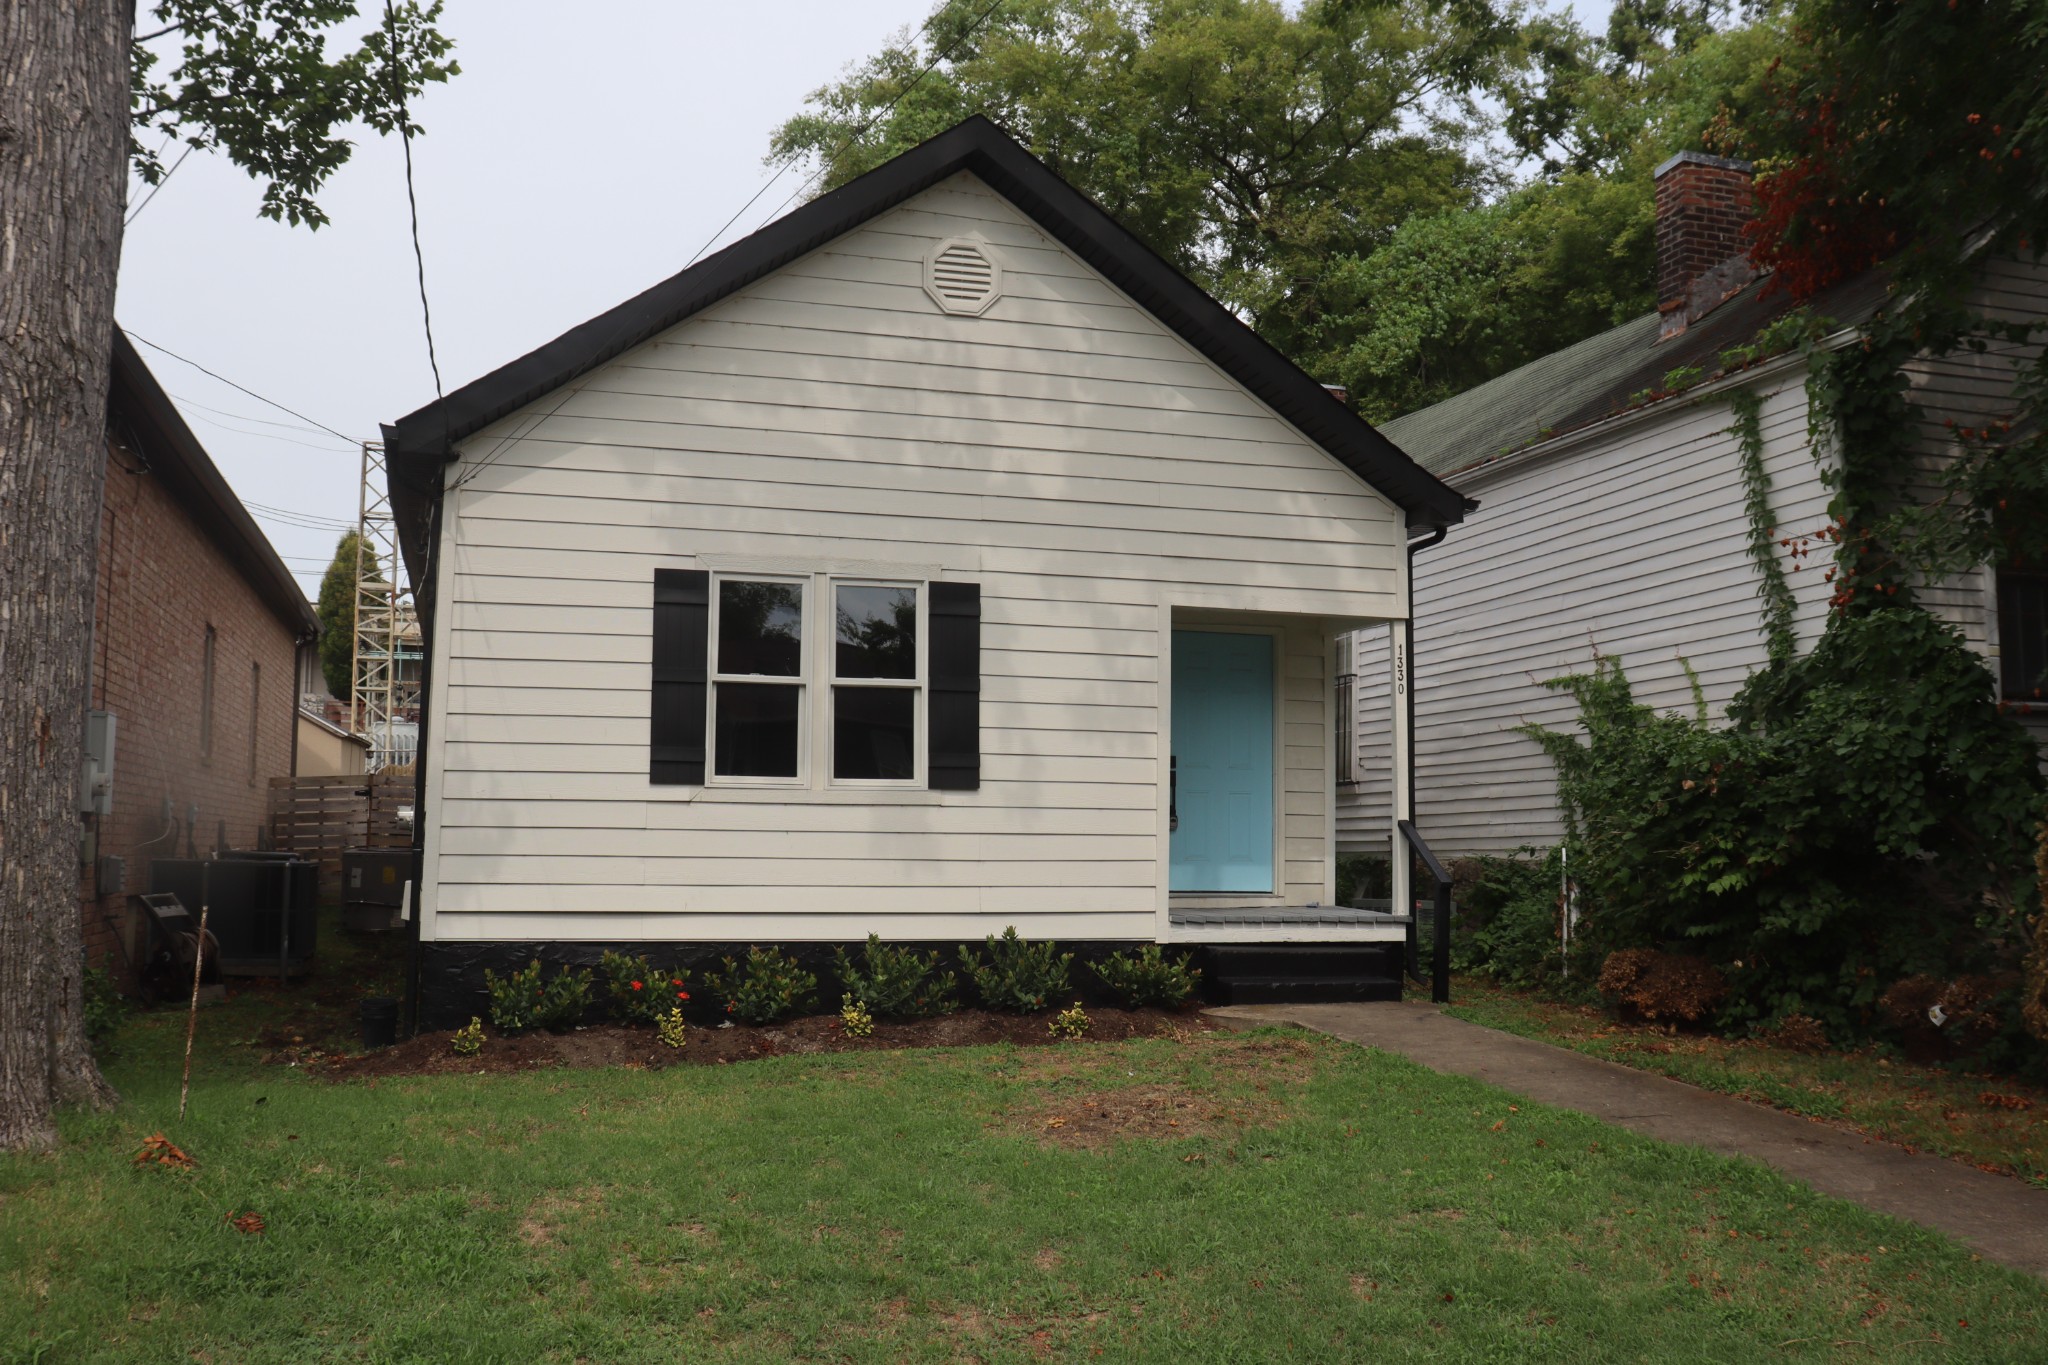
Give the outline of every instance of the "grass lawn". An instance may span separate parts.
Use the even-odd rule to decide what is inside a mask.
[[[1875,1049],[1849,1053],[1802,1054],[1759,1040],[1737,1040],[1619,1023],[1594,1007],[1558,1003],[1500,987],[1480,978],[1460,978],[1453,988],[1454,1016],[1801,1114],[1839,1122],[1888,1142],[1949,1156],[2048,1188],[2048,1091],[2004,1078],[1911,1063]]]
[[[209,1012],[189,1119],[176,1121],[178,1016],[136,1018],[111,1073],[128,1102],[112,1115],[69,1115],[57,1154],[0,1159],[0,1361],[658,1361],[1359,1360],[1367,1357],[1508,1360],[2038,1360],[2048,1333],[2048,1289],[1923,1232],[1792,1187],[1766,1170],[1654,1142],[1347,1045],[1282,1032],[1094,1045],[790,1057],[743,1065],[332,1083],[256,1061],[248,999]],[[130,1164],[143,1138],[162,1130],[198,1161],[193,1171]],[[227,1220],[252,1211],[268,1226],[252,1236]]]

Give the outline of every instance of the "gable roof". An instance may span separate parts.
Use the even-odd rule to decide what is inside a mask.
[[[1207,294],[984,117],[978,114],[802,207],[522,357],[383,428],[405,558],[420,582],[427,511],[440,486],[439,470],[463,439],[962,170],[974,174],[1341,463],[1402,508],[1411,526],[1443,526],[1461,521],[1468,502],[1354,414]]]
[[[306,639],[318,634],[319,624],[306,596],[265,535],[232,490],[125,333],[118,326],[114,330],[108,406],[109,437],[123,436],[137,446],[145,465],[282,623]]]
[[[1707,378],[1724,369],[1719,357],[1729,348],[1751,343],[1766,326],[1798,306],[1784,291],[1767,291],[1761,278],[1675,338],[1659,342],[1660,317],[1653,312],[1551,353],[1446,400],[1384,423],[1381,430],[1433,474],[1448,476],[1480,466],[1539,441],[1582,428],[1637,405],[1641,392],[1663,390],[1665,376],[1679,367],[1698,367]],[[1867,320],[1889,296],[1889,279],[1874,270],[1832,286],[1806,302],[1812,315],[1846,327]]]

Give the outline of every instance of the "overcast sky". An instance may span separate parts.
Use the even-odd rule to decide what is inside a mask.
[[[761,163],[770,132],[815,89],[928,13],[932,0],[777,0],[772,4],[602,0],[568,9],[533,0],[448,0],[443,30],[455,39],[463,74],[429,91],[416,112],[427,133],[413,144],[422,238],[442,379],[451,391],[677,271],[773,173]],[[334,221],[318,233],[258,219],[259,187],[223,158],[194,153],[128,227],[116,311],[124,328],[354,438],[433,399],[417,298],[399,143],[370,135],[318,199]],[[342,526],[357,518],[359,451],[143,345],[143,355],[226,476],[311,594]],[[719,242],[758,228],[802,181],[790,171]]]

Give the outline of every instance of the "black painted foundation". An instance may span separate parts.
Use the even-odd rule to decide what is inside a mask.
[[[548,976],[565,967],[595,968],[608,950],[648,957],[654,965],[687,970],[693,998],[684,1011],[696,1023],[715,1023],[724,1016],[703,983],[706,971],[722,970],[725,957],[743,958],[751,944],[724,942],[426,942],[419,943],[419,1006],[415,1032],[454,1028],[490,1013],[484,971],[504,976],[539,958]],[[1258,945],[1188,945],[1168,948],[1169,954],[1188,953],[1203,973],[1203,995],[1213,1003],[1400,998],[1399,944],[1288,945],[1283,954],[1294,961],[1275,965]],[[858,963],[864,940],[840,943],[802,942],[775,945],[819,978],[817,997],[809,1012],[836,1011],[843,995],[835,949],[842,949]],[[1140,949],[1142,941],[1061,941],[1060,950],[1073,953],[1073,998],[1093,1006],[1119,1003],[1089,966],[1112,953]],[[975,1004],[973,988],[961,966],[959,942],[918,942],[902,945],[939,954],[941,969],[957,973],[962,1004]],[[596,983],[590,1019],[603,1018],[602,983]]]

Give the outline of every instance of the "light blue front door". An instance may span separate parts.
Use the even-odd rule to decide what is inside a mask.
[[[1170,890],[1178,892],[1271,892],[1273,888],[1273,641],[1267,635],[1175,630],[1172,643],[1171,720],[1177,825],[1171,835]]]

